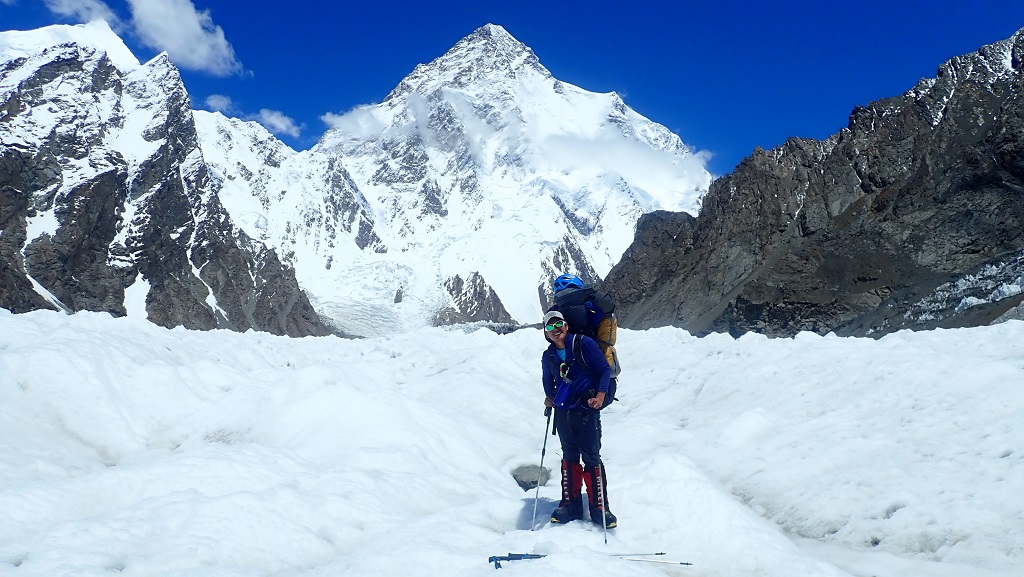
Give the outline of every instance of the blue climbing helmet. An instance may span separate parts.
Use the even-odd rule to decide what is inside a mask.
[[[556,293],[569,288],[581,288],[585,285],[582,280],[577,276],[564,274],[556,278],[553,284],[553,291]]]

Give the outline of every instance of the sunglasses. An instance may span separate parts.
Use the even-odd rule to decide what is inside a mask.
[[[545,326],[545,329],[550,332],[565,325],[565,321],[559,320]]]

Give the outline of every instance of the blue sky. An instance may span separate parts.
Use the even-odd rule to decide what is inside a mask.
[[[417,64],[432,60],[484,23],[499,24],[532,49],[555,77],[594,92],[618,91],[633,109],[676,132],[691,148],[712,152],[708,167],[715,175],[725,174],[756,147],[772,148],[791,136],[822,139],[844,127],[852,107],[905,92],[923,77],[933,77],[942,61],[1008,37],[1024,26],[1024,3],[1020,0],[940,0],[739,2],[547,1],[340,2],[203,0],[0,0],[0,29],[29,29],[56,23],[75,23],[98,15],[107,18],[143,62],[164,49],[181,70],[195,108],[219,107],[234,116],[260,120],[294,149],[310,148],[327,128],[321,116],[342,113],[357,105],[378,102]]]

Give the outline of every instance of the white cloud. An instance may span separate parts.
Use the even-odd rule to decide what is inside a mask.
[[[104,20],[115,30],[123,26],[120,20],[109,6],[100,0],[44,0],[44,4],[54,14],[83,22],[89,22],[95,20]],[[13,4],[15,0],[0,0],[6,4]]]
[[[219,77],[242,72],[242,66],[235,56],[232,46],[226,39],[222,28],[214,23],[209,11],[198,11],[190,0],[127,0],[132,12],[132,23],[141,41],[153,48],[167,52],[171,61],[182,68],[206,72]],[[58,0],[62,2],[69,2],[72,0]]]
[[[654,202],[649,208],[688,212],[694,215],[699,208],[699,193],[710,185],[710,176],[706,171],[707,153],[690,154],[683,156],[668,151],[654,149],[644,144],[625,138],[616,130],[608,126],[597,137],[584,137],[570,134],[552,135],[533,142],[533,163],[549,172],[560,172],[575,186],[603,175],[610,177],[621,177],[635,190],[645,191]]]
[[[255,120],[269,130],[272,134],[285,134],[298,139],[303,126],[297,125],[294,120],[283,113],[279,111],[267,109],[261,109],[258,115],[249,118]]]
[[[275,135],[284,134],[297,139],[305,126],[296,123],[292,118],[280,111],[262,108],[258,114],[242,114],[229,95],[211,94],[205,100],[205,104],[208,109],[230,116],[237,116],[248,120],[257,122]]]
[[[320,118],[328,127],[333,128],[337,128],[341,126],[345,123],[345,114],[337,114],[328,112],[323,115]]]
[[[377,136],[385,129],[385,125],[374,115],[374,109],[367,106],[358,106],[343,114],[337,114],[328,112],[319,117],[328,127],[335,129],[340,129],[347,134],[360,138],[367,139]]]
[[[231,113],[235,108],[233,101],[229,96],[217,94],[212,94],[206,98],[205,103],[210,110],[227,114]]]
[[[13,5],[14,5],[17,0],[0,0],[0,4]]]

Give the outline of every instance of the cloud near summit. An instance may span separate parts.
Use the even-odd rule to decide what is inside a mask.
[[[87,22],[99,19],[105,20],[114,30],[123,29],[123,23],[105,3],[99,0],[44,0],[44,4],[53,13],[62,17]],[[13,3],[6,0],[0,0],[8,4]]]
[[[131,19],[126,23],[111,6],[101,0],[44,0],[48,9],[59,16],[83,22],[99,19],[106,20],[113,30],[129,30],[142,44],[160,51],[165,51],[172,62],[181,68],[208,73],[217,76],[226,76],[242,73],[244,69],[236,56],[221,27],[215,24],[209,10],[198,11],[191,0],[126,0],[127,7],[131,13]]]
[[[290,117],[279,111],[265,108],[260,110],[258,114],[247,117],[256,121],[262,125],[275,135],[281,134],[285,134],[294,138],[298,138],[304,125],[299,125]]]
[[[239,117],[245,120],[254,121],[260,124],[274,135],[284,134],[298,139],[305,125],[299,123],[281,111],[264,108],[256,114],[247,114],[240,109],[229,96],[218,94],[211,94],[206,98],[205,103],[207,109],[227,115]]]

